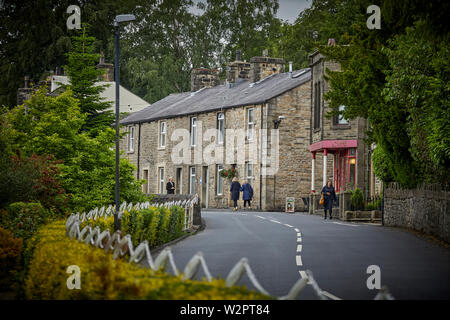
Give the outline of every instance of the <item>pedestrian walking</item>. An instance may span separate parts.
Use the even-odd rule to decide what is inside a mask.
[[[323,187],[322,192],[321,192],[324,199],[324,219],[328,218],[327,217],[327,211],[329,211],[330,219],[331,221],[332,217],[332,209],[333,203],[336,199],[335,190],[333,186],[332,185],[332,181],[329,179],[327,182],[326,186]]]
[[[253,189],[251,185],[249,184],[247,180],[244,180],[244,182],[240,189],[243,193],[244,207],[245,209],[247,202],[250,210],[251,208],[251,201],[253,197]]]
[[[169,181],[166,185],[167,194],[174,194],[175,192],[175,185],[173,179],[173,177],[171,177],[170,176]]]
[[[239,182],[237,177],[234,177],[230,188],[231,198],[234,202],[234,211],[237,211],[238,209],[237,201],[239,200],[240,196],[240,192],[241,186]]]

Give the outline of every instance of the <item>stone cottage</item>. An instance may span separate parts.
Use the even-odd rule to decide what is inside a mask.
[[[371,156],[374,146],[368,146],[364,141],[368,124],[366,119],[358,118],[349,121],[341,116],[325,117],[331,109],[323,96],[331,89],[324,76],[327,70],[340,71],[340,64],[327,60],[320,52],[316,51],[310,55],[311,79],[311,93],[310,144],[309,149],[311,161],[311,183],[310,212],[316,212],[319,207],[318,203],[321,190],[328,179],[331,179],[340,200],[336,203],[336,210],[343,216],[343,211],[349,207],[349,190],[357,188],[361,189],[366,198],[380,191],[379,181],[374,175],[371,163]],[[345,106],[340,106],[339,110],[344,110]]]
[[[264,210],[284,210],[287,197],[294,197],[296,211],[307,209],[304,202],[310,195],[311,173],[310,133],[311,103],[311,72],[309,68],[293,71],[290,63],[289,71],[285,72],[285,60],[264,56],[252,58],[249,62],[242,61],[238,51],[235,61],[227,64],[225,84],[219,84],[218,71],[204,68],[193,69],[191,75],[191,92],[172,94],[144,109],[131,115],[120,121],[126,133],[121,140],[121,148],[125,155],[137,168],[136,177],[146,181],[142,190],[147,193],[166,193],[165,187],[169,177],[173,177],[176,187],[176,193],[198,194],[203,207],[223,208],[230,206],[229,194],[230,180],[221,176],[220,172],[224,169],[234,168],[239,181],[248,180],[255,190],[252,206]]]

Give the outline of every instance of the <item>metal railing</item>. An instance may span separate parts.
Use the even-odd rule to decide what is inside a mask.
[[[111,235],[109,230],[101,231],[99,227],[91,228],[89,225],[80,230],[81,216],[85,219],[89,216],[95,219],[100,216],[99,212],[106,213],[108,210],[94,210],[85,215],[75,214],[69,216],[66,222],[66,233],[69,238],[77,240],[104,250],[106,253],[112,251],[114,260],[121,257],[129,256],[129,261],[138,264],[146,263],[150,269],[155,271],[161,269],[166,270],[169,265],[174,275],[178,277],[179,273],[170,247],[164,248],[154,260],[149,249],[148,241],[144,241],[134,248],[130,235],[122,236],[120,231],[116,231]],[[231,269],[226,278],[226,286],[229,287],[237,284],[244,274],[247,275],[251,283],[257,291],[268,296],[272,296],[259,282],[252,270],[247,258],[241,258],[239,262]],[[309,283],[319,299],[324,300],[333,299],[338,300],[338,298],[321,289],[315,280],[311,271],[306,269],[307,277],[301,277],[294,283],[287,294],[276,298],[282,300],[294,300]],[[189,260],[184,269],[182,275],[182,280],[193,279],[201,268],[205,275],[206,281],[211,282],[213,279],[202,253],[198,252]],[[386,288],[382,288],[375,298],[376,300],[393,299]],[[149,206],[145,203],[143,204],[137,204],[133,207],[144,208]],[[130,203],[128,208],[133,209]],[[121,208],[126,208],[123,203]]]

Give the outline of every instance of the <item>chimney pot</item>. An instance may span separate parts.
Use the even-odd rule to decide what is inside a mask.
[[[24,79],[25,85],[24,83],[25,88],[29,88],[29,76],[25,76]]]
[[[236,61],[241,61],[241,57],[242,59],[241,55],[241,51],[240,50],[236,50]]]

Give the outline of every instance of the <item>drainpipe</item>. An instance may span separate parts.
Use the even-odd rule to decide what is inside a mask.
[[[140,178],[140,151],[141,133],[141,122],[139,122],[138,138],[138,142],[137,159],[137,180],[141,179]]]
[[[260,186],[259,190],[260,196],[259,195],[260,206],[260,210],[262,210],[262,169],[262,142],[263,116],[263,106],[264,104],[262,102],[261,107],[260,116],[261,120],[260,129]]]

